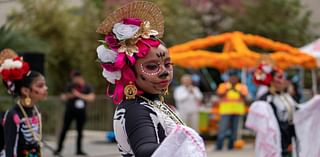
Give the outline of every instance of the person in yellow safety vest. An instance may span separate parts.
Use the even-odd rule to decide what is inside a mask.
[[[219,129],[217,138],[216,149],[217,151],[222,150],[223,146],[223,142],[228,132],[228,128],[229,130],[230,128],[231,134],[229,137],[228,149],[231,150],[234,146],[234,142],[237,138],[237,132],[240,116],[244,115],[246,111],[245,104],[245,97],[247,96],[248,92],[246,85],[239,83],[239,81],[238,72],[234,70],[230,70],[229,73],[229,80],[225,82],[220,84],[216,92],[220,98],[219,107],[219,112],[221,116],[221,118],[219,122]]]

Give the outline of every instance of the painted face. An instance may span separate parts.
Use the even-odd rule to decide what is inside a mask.
[[[284,76],[283,72],[277,72],[274,76],[273,78],[272,85],[275,87],[276,91],[283,91],[286,87],[286,80]]]
[[[30,90],[30,98],[31,98],[33,102],[37,102],[42,101],[46,99],[48,95],[48,91],[47,93],[48,88],[46,84],[45,78],[41,75],[42,76],[39,76],[32,82]]]
[[[172,80],[173,74],[173,65],[170,58],[168,51],[163,45],[161,45],[157,48],[151,48],[150,51],[146,57],[137,59],[137,61],[134,67],[136,72],[137,78],[136,83],[139,88],[145,92],[152,94],[163,94],[168,88],[168,87]]]

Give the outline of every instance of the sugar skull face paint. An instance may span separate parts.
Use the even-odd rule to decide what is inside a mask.
[[[141,64],[141,68],[143,73],[146,75],[158,75],[161,71],[162,70],[164,69],[167,73],[173,70],[173,64],[169,61],[171,60],[167,60],[162,64],[159,62],[152,62],[144,64]]]
[[[138,59],[135,65],[135,69],[137,76],[136,85],[142,90],[148,93],[155,94],[160,94],[166,91],[168,87],[172,80],[173,74],[173,65],[170,58],[168,51],[163,45],[161,45],[156,48],[151,48],[149,53],[146,57]]]

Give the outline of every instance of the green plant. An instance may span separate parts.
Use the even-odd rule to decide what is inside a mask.
[[[95,50],[98,44],[98,35],[95,30],[101,20],[100,15],[102,10],[97,7],[98,1],[85,0],[83,6],[75,7],[68,6],[64,0],[58,0],[54,1],[48,0],[38,0],[36,4],[33,0],[21,0],[22,10],[13,14],[9,23],[16,30],[22,30],[33,36],[37,37],[51,46],[46,57],[46,66],[47,72],[46,74],[49,85],[51,94],[57,94],[63,91],[65,85],[69,78],[69,72],[74,68],[81,70],[86,78],[96,87],[103,87],[104,82],[100,75],[100,68],[96,62],[95,63],[96,57]],[[103,91],[103,88],[95,88],[99,91]]]
[[[33,37],[22,31],[13,30],[10,26],[9,26],[4,25],[0,27],[0,37],[1,35],[0,42],[0,51],[6,48],[10,48],[15,50],[16,51],[31,51],[42,52],[46,51],[46,47],[47,47],[46,43],[35,37]]]

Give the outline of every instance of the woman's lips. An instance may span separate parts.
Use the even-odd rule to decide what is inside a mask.
[[[167,87],[168,86],[170,82],[167,80],[165,81],[161,81],[157,83],[159,86],[163,87]]]

